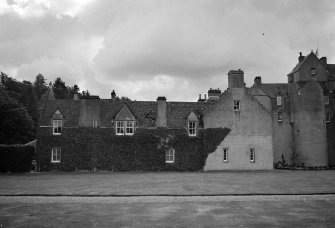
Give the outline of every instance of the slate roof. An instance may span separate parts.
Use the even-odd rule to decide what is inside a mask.
[[[135,116],[137,121],[137,126],[148,128],[156,126],[155,122],[157,115],[157,101],[132,101],[124,103],[125,102],[108,99],[101,99],[97,101],[100,103],[100,111],[101,127],[112,127],[114,118],[121,108],[126,104]],[[58,109],[65,118],[64,127],[73,127],[78,126],[80,111],[80,100],[47,100],[41,112],[40,126],[51,126],[51,118]],[[202,115],[208,104],[204,102],[167,102],[167,120],[168,128],[185,128],[185,120],[192,111],[199,117]]]
[[[268,83],[266,84],[261,84],[260,88],[264,93],[272,98],[276,97],[278,91],[280,91],[283,95],[287,95],[288,89],[288,84],[286,83]]]
[[[168,128],[181,128],[185,127],[185,122],[190,113],[193,111],[198,117],[199,118],[203,112],[207,109],[207,103],[203,102],[167,102],[167,120]]]
[[[51,125],[51,119],[54,113],[58,110],[59,110],[65,119],[63,126],[65,127],[74,126],[78,126],[79,117],[80,109],[80,101],[78,100],[47,100],[45,103],[44,107],[41,111],[41,116],[39,124],[41,126],[47,126]]]
[[[316,55],[312,52],[306,56],[303,61],[299,62],[289,74],[289,75],[292,74],[293,74],[299,70],[306,61],[307,63],[307,59],[309,59],[313,54],[314,56]]]

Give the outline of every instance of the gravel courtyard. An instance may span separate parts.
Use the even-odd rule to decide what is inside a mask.
[[[335,171],[293,171],[275,170],[273,171],[244,171],[179,173],[175,172],[155,173],[48,173],[6,174],[0,175],[0,227],[334,227],[335,221]]]

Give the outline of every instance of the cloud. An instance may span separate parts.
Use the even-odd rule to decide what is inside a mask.
[[[316,1],[308,0],[284,1],[266,0],[191,0],[181,1],[173,0],[167,1],[145,0],[135,1],[129,0],[69,1],[33,0],[35,1],[17,0],[8,3],[0,0],[0,61],[2,69],[10,71],[18,78],[32,78],[43,71],[48,79],[59,76],[70,85],[76,83],[84,90],[88,90],[102,97],[109,97],[112,89],[116,90],[120,96],[127,96],[133,99],[152,100],[161,95],[176,100],[196,100],[199,93],[203,93],[211,87],[225,89],[227,82],[226,73],[232,69],[244,69],[246,84],[251,85],[256,74],[262,76],[264,82],[285,82],[287,73],[296,65],[299,51],[306,52],[318,48],[321,55],[328,57],[328,61],[335,63],[335,32],[333,28],[335,23],[335,10],[332,1],[324,0]]]

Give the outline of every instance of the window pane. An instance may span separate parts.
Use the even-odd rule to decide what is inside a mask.
[[[277,96],[277,104],[278,106],[282,105],[282,97],[281,96]]]

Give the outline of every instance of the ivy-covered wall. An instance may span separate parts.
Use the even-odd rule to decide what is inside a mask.
[[[213,152],[216,148],[229,132],[229,129],[218,128],[201,130],[197,137],[189,137],[184,129],[173,130],[169,129],[137,129],[133,136],[116,136],[113,128],[64,128],[61,135],[58,136],[52,135],[51,128],[39,128],[37,140],[37,163],[41,171],[57,170],[72,171],[85,169],[92,170],[131,171],[193,171],[202,170],[207,157],[209,153]],[[61,163],[51,163],[51,152],[53,147],[61,147]],[[175,149],[175,163],[165,163],[165,151],[171,148]]]

